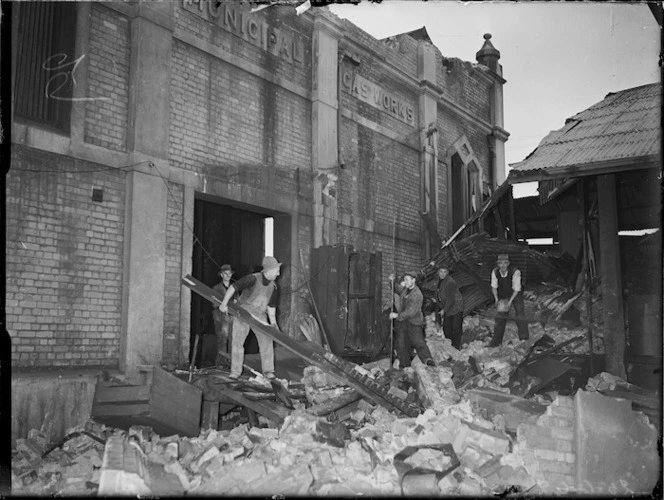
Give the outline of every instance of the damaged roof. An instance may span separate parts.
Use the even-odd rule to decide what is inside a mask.
[[[546,178],[575,175],[586,175],[598,173],[598,169],[617,170],[636,165],[642,168],[658,161],[661,154],[661,111],[662,83],[655,83],[608,94],[602,101],[566,120],[564,127],[549,133],[526,159],[513,165],[513,178],[536,177],[528,180],[542,180]]]

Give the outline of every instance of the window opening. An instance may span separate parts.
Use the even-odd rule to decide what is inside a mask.
[[[65,133],[69,133],[72,91],[74,83],[71,73],[75,64],[74,49],[76,18],[76,2],[21,2],[17,6],[17,42],[15,54],[14,112],[16,116],[51,126]]]

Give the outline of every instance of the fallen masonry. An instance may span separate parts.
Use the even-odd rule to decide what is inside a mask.
[[[657,450],[658,431],[645,414],[633,410],[631,400],[603,395],[611,392],[644,394],[620,380],[602,373],[568,394],[550,389],[525,398],[511,394],[507,387],[511,375],[544,334],[535,335],[528,342],[513,342],[509,349],[481,349],[475,339],[458,351],[432,326],[426,337],[438,366],[429,368],[414,357],[411,369],[395,370],[386,359],[353,368],[360,376],[420,409],[413,417],[360,394],[342,378],[315,365],[306,368],[301,381],[281,381],[293,407],[288,409],[269,383],[258,376],[223,385],[224,391],[213,391],[223,381],[228,381],[223,369],[199,370],[189,387],[200,389],[202,402],[214,393],[230,408],[214,426],[199,426],[197,434],[159,433],[148,424],[128,422],[119,428],[93,420],[69,430],[64,441],[55,444],[39,429],[14,442],[12,460],[12,489],[17,495],[255,495],[342,496],[351,495],[489,496],[499,494],[651,494],[657,487],[662,463]],[[250,409],[257,402],[279,409],[279,417]],[[187,376],[170,373],[163,380]],[[252,402],[245,407],[237,394]]]

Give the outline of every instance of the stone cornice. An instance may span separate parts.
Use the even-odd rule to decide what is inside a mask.
[[[492,130],[492,135],[496,137],[499,140],[503,142],[507,141],[510,135],[506,130],[501,127],[497,126],[494,126]]]
[[[420,89],[420,95],[425,95],[437,100],[443,95],[443,89],[432,82],[426,80],[422,80],[419,85]]]
[[[484,65],[477,63],[473,67],[477,69],[482,76],[492,82],[497,82],[501,84],[505,84],[506,80],[500,75],[495,72],[490,68]]]
[[[318,30],[326,32],[338,40],[342,39],[344,35],[342,30],[337,20],[328,16],[323,12],[317,9],[313,14],[313,27],[314,33]]]
[[[147,2],[142,1],[137,3],[113,2],[99,2],[99,4],[116,11],[132,19],[138,17],[142,17],[163,28],[170,31],[174,31],[173,4],[169,5],[170,10],[170,14],[166,14],[161,10],[154,7]],[[180,0],[176,5],[182,5]]]

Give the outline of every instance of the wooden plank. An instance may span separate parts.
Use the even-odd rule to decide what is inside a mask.
[[[348,327],[348,307],[349,299],[348,295],[349,289],[349,246],[332,248],[336,251],[336,267],[335,280],[330,283],[331,288],[327,289],[330,295],[334,295],[333,291],[337,290],[337,298],[334,311],[335,318],[337,319],[337,329],[331,333],[331,337],[336,337],[336,351],[332,352],[338,355],[342,355],[345,347],[344,342]]]
[[[343,380],[350,386],[368,398],[382,405],[387,405],[409,416],[416,416],[421,412],[419,407],[388,393],[386,389],[354,369],[358,367],[353,363],[347,362],[327,351],[320,346],[304,339],[295,340],[272,326],[258,320],[245,309],[235,304],[228,304],[229,312],[249,324],[251,328],[269,337],[295,354],[317,366],[323,370]],[[182,283],[208,300],[215,296],[216,292],[192,276],[188,275],[182,279]]]
[[[326,402],[311,406],[305,411],[317,416],[323,416],[359,400],[363,397],[360,393],[354,390],[348,392],[335,399],[326,401]]]
[[[151,427],[158,433],[168,432],[192,436],[198,435],[200,431],[200,418],[202,391],[182,381],[175,376],[158,367],[150,366],[140,366],[138,380],[143,383],[135,385],[106,386],[101,385],[96,389],[91,416],[105,424],[111,417],[115,425],[121,428],[128,428],[132,425],[136,425],[137,418],[149,422]]]
[[[219,414],[219,402],[203,400],[202,406],[201,417],[201,429],[212,429],[217,430],[218,426]]]
[[[598,207],[599,211],[600,269],[603,305],[604,327],[604,340],[606,364],[606,371],[623,379],[627,379],[624,361],[626,334],[625,336],[623,301],[618,226],[617,202],[615,174],[597,176]]]
[[[151,390],[151,406],[156,417],[158,411],[173,427],[182,429],[182,432],[191,435],[197,435],[199,428],[202,397],[202,391],[160,368],[156,366],[153,372],[153,378]]]
[[[95,393],[94,400],[94,404],[120,403],[135,402],[148,402],[150,393],[149,387],[142,385],[138,386],[134,385],[109,386],[98,384]]]
[[[94,406],[91,416],[96,419],[103,418],[107,416],[112,416],[117,417],[124,416],[129,417],[141,415],[147,416],[150,412],[150,407],[148,403],[128,404],[102,404]]]
[[[266,402],[259,402],[250,400],[246,398],[240,393],[223,386],[219,386],[217,389],[229,398],[235,401],[239,404],[248,408],[258,413],[280,425],[284,422],[285,417],[289,415],[290,411],[283,407],[275,404],[269,404]]]

